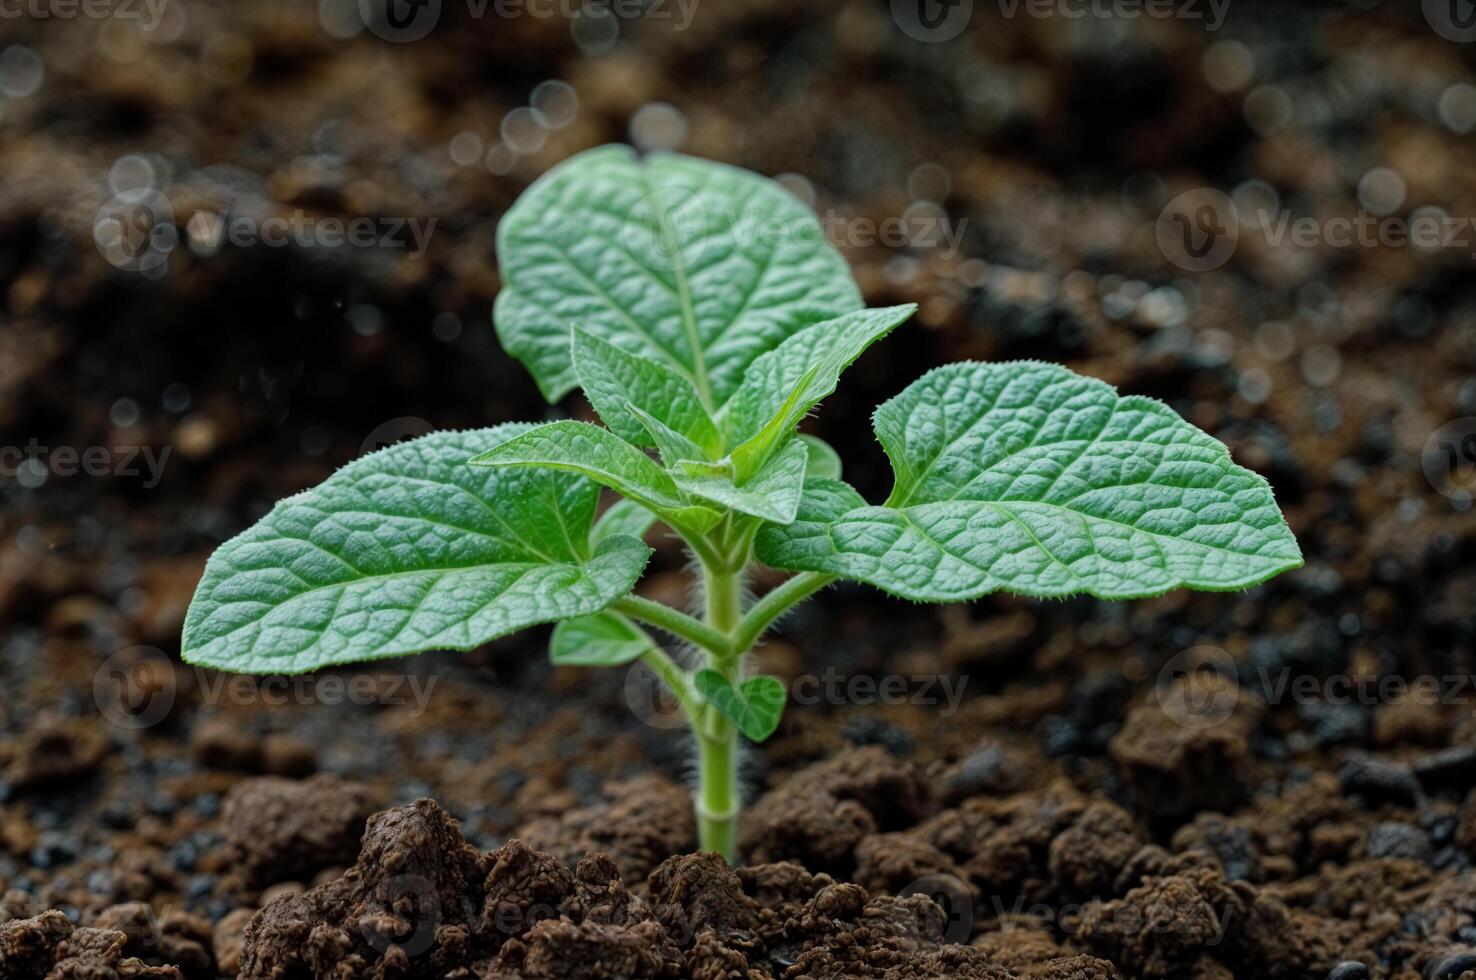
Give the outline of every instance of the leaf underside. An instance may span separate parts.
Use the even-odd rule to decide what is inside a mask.
[[[493,313],[503,347],[530,370],[546,398],[554,402],[577,384],[568,340],[571,324],[629,353],[659,361],[690,381],[709,413],[719,410],[738,387],[749,364],[801,328],[861,308],[862,300],[844,258],[828,243],[814,213],[774,182],[735,167],[663,152],[638,158],[628,146],[607,146],[579,154],[545,174],[518,199],[499,225],[497,248],[503,282]]]
[[[470,455],[526,431],[527,425],[507,425],[489,429],[436,433],[382,450],[348,464],[315,488],[283,500],[256,525],[222,545],[210,559],[186,618],[182,653],[186,661],[234,671],[290,673],[435,649],[469,649],[527,626],[597,612],[627,592],[642,572],[651,551],[636,538],[616,534],[592,549],[588,544],[599,488],[586,478],[554,471],[476,469],[465,464]]]
[[[759,559],[776,568],[824,572],[862,581],[917,601],[959,601],[1001,589],[1043,598],[1083,593],[1110,599],[1145,597],[1181,587],[1220,591],[1242,589],[1303,563],[1299,550],[1263,477],[1232,463],[1226,446],[1190,425],[1161,402],[1134,396],[1119,398],[1110,386],[1060,367],[1034,362],[987,364],[961,362],[931,371],[876,411],[874,429],[895,470],[895,486],[886,506],[869,506],[839,481],[811,480],[794,524],[762,528],[755,543]]]

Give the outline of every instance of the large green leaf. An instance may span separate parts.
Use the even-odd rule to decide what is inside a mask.
[[[746,482],[736,482],[729,463],[680,464],[671,472],[676,484],[689,495],[724,508],[783,524],[793,520],[800,501],[809,461],[809,450],[799,439],[791,439],[790,443]]]
[[[864,506],[826,481],[811,481],[796,522],[786,527],[766,526],[758,535],[755,552],[764,563],[784,569],[820,571],[864,581],[906,598],[928,601],[964,600],[1001,589],[1039,597],[1086,593],[1106,599],[1156,595],[1179,586],[1221,591],[1245,588],[1302,563],[1301,554],[1264,479],[1232,462],[1226,446],[1190,425],[1162,403],[1142,397],[1119,398],[1110,386],[1052,365],[1029,362],[986,364],[963,362],[931,371],[877,410],[873,426],[896,472],[895,487],[885,507]]]
[[[571,323],[626,351],[661,361],[689,380],[710,412],[724,405],[756,358],[802,328],[862,307],[861,297],[842,256],[828,244],[815,214],[774,182],[741,169],[681,155],[657,153],[639,159],[628,146],[605,146],[572,157],[537,180],[504,216],[498,230],[497,249],[503,283],[493,312],[502,345],[528,368],[549,401],[560,398],[577,384],[568,342]]]
[[[340,469],[321,485],[280,502],[264,519],[217,550],[208,563],[186,618],[182,652],[186,661],[234,671],[288,673],[433,649],[467,649],[530,625],[596,612],[628,592],[646,564],[651,550],[632,536],[612,536],[592,551],[588,543],[599,488],[589,480],[558,472],[478,470],[465,465],[471,453],[517,435],[527,426],[511,425],[486,430],[436,433],[368,455]]]
[[[722,516],[715,511],[688,503],[666,471],[642,451],[630,445],[608,430],[593,424],[573,421],[561,421],[535,426],[469,459],[473,467],[525,467],[548,468],[581,474],[675,522],[699,530],[709,529]]]
[[[915,303],[893,307],[861,310],[806,328],[754,362],[728,407],[728,426],[731,442],[737,445],[731,454],[740,477],[752,472],[793,434],[798,423],[823,399],[835,390],[842,372],[870,346],[910,316],[916,309]]]
[[[721,438],[691,382],[685,377],[658,360],[631,354],[584,331],[575,329],[573,337],[573,358],[580,384],[596,411],[609,428],[628,442],[638,446],[659,445],[640,417],[644,414],[702,449],[705,455],[719,453]]]

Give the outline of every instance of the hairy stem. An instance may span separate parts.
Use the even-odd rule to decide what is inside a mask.
[[[636,620],[656,627],[674,636],[692,643],[717,657],[728,657],[732,646],[728,635],[693,617],[663,604],[632,594],[617,600],[610,608]]]
[[[756,643],[766,629],[792,607],[835,580],[836,576],[813,572],[807,572],[792,577],[768,593],[751,607],[738,625],[732,639],[732,647],[736,650],[747,651]]]

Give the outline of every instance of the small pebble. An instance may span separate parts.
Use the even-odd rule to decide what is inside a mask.
[[[1347,759],[1339,771],[1339,777],[1345,794],[1359,794],[1371,803],[1391,802],[1409,806],[1415,806],[1423,794],[1420,784],[1407,766],[1364,755],[1354,755]]]
[[[1433,850],[1430,837],[1426,832],[1411,824],[1400,822],[1383,822],[1373,827],[1368,836],[1367,849],[1369,858],[1406,858],[1423,862],[1428,860]]]
[[[1327,976],[1327,980],[1367,980],[1370,976],[1369,970],[1362,962],[1354,961],[1345,961],[1335,966]]]
[[[1426,790],[1447,789],[1466,790],[1476,785],[1476,746],[1460,746],[1423,756],[1411,764],[1412,770]]]

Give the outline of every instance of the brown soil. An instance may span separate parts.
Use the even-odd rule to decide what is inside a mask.
[[[958,44],[918,45],[898,35],[883,3],[704,2],[687,32],[644,21],[606,55],[581,54],[561,18],[476,22],[452,3],[438,32],[414,45],[328,35],[312,2],[188,2],[185,20],[148,39],[103,20],[4,21],[5,38],[40,55],[45,84],[0,106],[0,447],[107,447],[110,476],[0,477],[0,979],[438,977],[906,978],[910,977],[1423,980],[1476,976],[1475,520],[1425,477],[1420,453],[1434,430],[1476,412],[1476,296],[1464,250],[1277,249],[1250,235],[1223,269],[1187,276],[1157,250],[1153,223],[1165,201],[1193,186],[1271,188],[1300,214],[1356,211],[1358,177],[1378,165],[1403,175],[1405,205],[1473,214],[1469,139],[1439,121],[1441,92],[1476,80],[1468,53],[1431,33],[1417,6],[1234,5],[1222,33],[1144,18],[1085,35],[1048,18],[999,19],[988,3]],[[1307,568],[1244,594],[1174,596],[1128,604],[988,598],[967,608],[915,608],[855,587],[828,590],[758,651],[765,669],[786,677],[909,678],[907,704],[847,695],[791,704],[778,735],[747,755],[741,868],[695,854],[685,739],[630,712],[625,673],[550,669],[538,630],[466,655],[433,655],[243,692],[177,661],[181,616],[210,548],[371,443],[424,423],[441,429],[544,416],[548,408],[491,336],[492,229],[520,188],[567,153],[626,135],[635,109],[662,99],[684,113],[687,151],[810,180],[820,208],[879,219],[905,211],[916,166],[935,163],[950,178],[939,203],[967,226],[961,253],[852,242],[845,248],[870,303],[920,302],[918,320],[860,361],[812,426],[847,458],[847,476],[873,500],[886,495],[887,468],[862,420],[922,368],[959,358],[1046,358],[1168,402],[1270,478],[1308,557]],[[140,152],[169,167],[173,206],[437,217],[428,253],[257,247],[175,252],[157,280],[109,267],[91,239],[113,161]],[[581,98],[577,118],[502,176],[451,161],[447,143],[463,131],[494,143],[502,117],[548,77],[568,79]],[[650,595],[678,601],[686,587],[683,555],[659,540]],[[1180,677],[1184,650],[1223,650],[1229,675]],[[1438,704],[1381,684],[1439,677],[1448,695]],[[1216,76],[1237,44],[1252,54],[1249,78]],[[1257,110],[1286,98],[1297,122],[1269,125]],[[152,483],[134,446],[171,454]],[[952,713],[938,679],[964,685]]]

